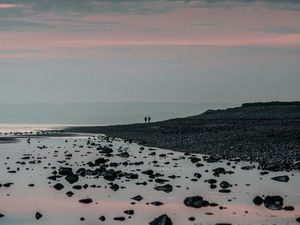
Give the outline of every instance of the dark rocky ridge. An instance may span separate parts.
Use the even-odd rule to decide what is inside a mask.
[[[283,169],[289,169],[295,161],[300,161],[300,102],[267,102],[265,103],[246,103],[239,107],[222,110],[209,110],[199,115],[146,124],[141,123],[137,124],[91,127],[73,127],[65,130],[69,132],[94,133],[102,133],[107,135],[121,138],[150,146],[171,149],[178,151],[209,154],[210,155],[217,155],[223,158],[229,159],[238,157],[244,160],[258,162],[266,169],[272,169],[274,165],[279,166]]]

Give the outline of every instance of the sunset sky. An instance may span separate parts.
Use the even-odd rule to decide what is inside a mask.
[[[0,0],[0,103],[31,102],[213,102],[233,102],[283,100],[300,100],[300,1],[292,0],[244,0],[240,1],[202,0],[187,1],[163,0],[146,1],[142,0]]]

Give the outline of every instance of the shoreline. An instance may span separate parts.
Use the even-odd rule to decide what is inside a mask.
[[[82,127],[71,127],[61,130],[64,132],[104,134],[108,136],[120,138],[130,142],[135,142],[147,146],[169,149],[176,151],[191,153],[199,153],[209,155],[217,159],[240,159],[245,161],[258,162],[261,168],[267,170],[283,170],[300,169],[300,150],[300,102],[267,102],[265,103],[248,103],[244,104],[240,107],[230,108],[222,110],[209,110],[199,115],[182,118],[173,119],[147,124],[140,123],[124,125],[98,126]]]

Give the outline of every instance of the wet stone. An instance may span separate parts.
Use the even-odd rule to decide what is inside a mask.
[[[36,212],[35,216],[36,220],[38,220],[43,216],[40,212]]]
[[[151,205],[158,206],[160,206],[164,204],[165,203],[163,203],[159,201],[153,201],[155,202],[151,202]]]
[[[271,210],[281,210],[283,206],[283,198],[279,196],[268,196],[264,199],[264,203],[265,207]]]
[[[257,196],[253,199],[253,203],[258,206],[259,206],[264,202],[263,198],[259,197],[261,196]]]
[[[61,190],[65,187],[61,184],[59,183],[56,184],[52,187],[57,190]]]
[[[136,196],[130,199],[132,199],[138,201],[140,201],[144,198],[142,196],[138,195]]]
[[[199,196],[192,196],[194,197],[189,197],[185,198],[184,203],[187,207],[199,208],[208,206],[209,204],[209,202],[204,200],[203,197]]]
[[[103,222],[106,220],[105,216],[100,216],[98,219]]]
[[[148,224],[151,225],[173,225],[173,224],[170,218],[165,214],[162,215],[156,218]]]
[[[114,217],[113,219],[117,221],[125,221],[125,217]]]
[[[79,200],[79,202],[85,204],[89,204],[93,202],[94,201],[90,198],[85,198],[87,199],[83,199]]]
[[[153,188],[158,191],[162,191],[168,193],[172,192],[173,188],[170,184],[167,184],[162,186],[157,186]]]
[[[289,177],[285,175],[283,176],[272,177],[271,179],[279,182],[285,182],[285,183],[289,181]]]
[[[134,214],[134,210],[125,210],[124,213],[128,215],[133,215]]]
[[[72,184],[78,181],[79,180],[78,175],[71,173],[72,174],[68,174],[65,178],[70,184]]]

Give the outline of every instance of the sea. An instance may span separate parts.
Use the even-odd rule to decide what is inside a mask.
[[[150,116],[152,122],[200,114],[209,109],[221,109],[238,106],[240,104],[234,103],[60,103],[56,104],[26,103],[22,104],[0,104],[0,132],[26,132],[36,130],[54,129],[69,126],[81,126],[127,124],[144,122],[145,116]]]

